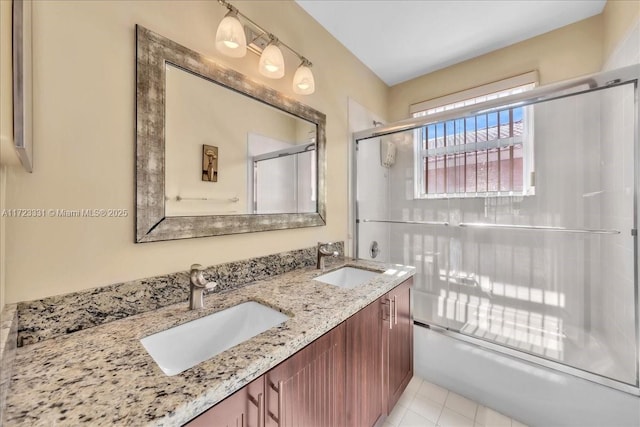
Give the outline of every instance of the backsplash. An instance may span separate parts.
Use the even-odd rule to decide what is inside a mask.
[[[33,301],[18,303],[18,333],[17,338],[19,346],[31,344],[59,336],[177,303],[189,301],[189,271],[184,271],[171,274],[110,285],[85,291],[50,297]],[[206,267],[204,274],[207,280],[218,282],[216,292],[238,288],[252,282],[316,264],[316,246],[307,248]],[[334,248],[344,255],[344,242],[336,242]]]

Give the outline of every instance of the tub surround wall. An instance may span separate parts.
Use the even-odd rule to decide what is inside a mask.
[[[189,300],[189,270],[166,275],[120,283],[89,290],[27,302],[18,303],[17,307],[19,322],[17,342],[24,346],[117,320]],[[211,266],[205,270],[205,279],[219,283],[214,293],[240,288],[249,283],[275,276],[294,270],[314,265],[316,261],[316,246],[307,248]],[[335,249],[344,254],[344,242],[335,242]]]
[[[368,165],[366,169],[357,169],[356,181],[358,185],[357,196],[358,212],[369,212],[369,219],[387,218],[389,209],[388,198],[389,187],[388,182],[388,169],[380,164],[380,136],[358,145],[355,154],[357,162]],[[359,227],[358,232],[358,242],[359,254],[349,254],[354,257],[365,259],[372,259],[369,248],[372,241],[378,241],[379,253],[374,261],[388,262],[390,255],[389,251],[390,231],[386,225],[370,223],[368,227]],[[376,122],[386,122],[384,118],[378,117],[354,100],[349,99],[349,126],[353,133],[372,128]],[[353,242],[350,238],[347,249],[348,255],[354,247]],[[350,224],[354,222],[354,212],[350,212]],[[350,229],[350,237],[355,235],[355,229]],[[354,159],[350,159],[350,167]],[[350,156],[354,153],[350,149]]]

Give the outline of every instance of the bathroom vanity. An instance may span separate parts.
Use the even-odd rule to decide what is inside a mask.
[[[397,287],[361,310],[280,364],[187,424],[190,427],[202,427],[214,425],[277,426],[371,426],[380,424],[396,403],[413,375],[413,341],[410,299],[411,277]]]
[[[206,295],[204,309],[190,311],[186,301],[74,332],[56,335],[17,349],[4,417],[4,425],[153,425],[160,426],[197,425],[208,417],[229,417],[235,426],[235,417],[242,417],[249,426],[323,425],[373,425],[380,422],[395,403],[412,375],[412,325],[409,296],[414,268],[359,260],[338,260],[328,262],[327,273],[346,265],[379,273],[369,280],[348,289],[314,280],[323,273],[309,265],[264,279],[258,278],[243,286]],[[176,375],[165,375],[139,341],[154,334],[247,302],[254,301],[288,315],[288,320]],[[94,300],[74,308],[90,313],[111,302]],[[54,300],[36,305],[50,311]],[[235,278],[245,269],[226,269]],[[258,269],[262,260],[252,260],[250,270]],[[291,256],[277,255],[278,265]]]

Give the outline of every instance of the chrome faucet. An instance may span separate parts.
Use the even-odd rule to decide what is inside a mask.
[[[326,256],[339,257],[339,252],[331,249],[333,243],[331,242],[326,243],[318,242],[317,251],[317,268],[324,272],[324,260]]]
[[[190,310],[200,309],[204,307],[204,302],[203,298],[205,290],[209,290],[213,289],[217,286],[217,282],[207,282],[204,276],[203,267],[199,264],[194,264],[191,266],[190,277],[190,291],[189,306]]]

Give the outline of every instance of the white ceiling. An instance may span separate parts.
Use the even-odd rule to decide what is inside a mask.
[[[298,4],[385,82],[390,86],[446,67],[601,13],[607,0],[296,0]]]

